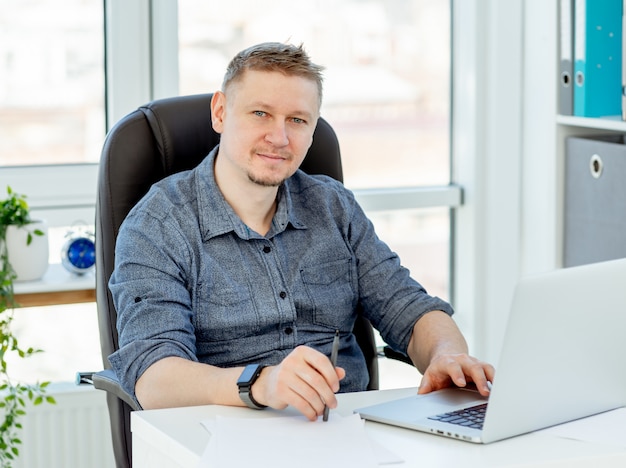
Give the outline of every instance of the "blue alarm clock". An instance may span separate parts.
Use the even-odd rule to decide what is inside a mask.
[[[95,239],[93,233],[83,229],[69,231],[66,235],[67,240],[64,244],[61,251],[61,258],[63,266],[70,272],[76,274],[84,274],[92,270],[95,265]]]

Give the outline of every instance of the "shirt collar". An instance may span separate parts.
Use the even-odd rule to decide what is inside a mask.
[[[247,240],[261,237],[245,225],[224,198],[215,180],[214,165],[219,146],[218,144],[197,167],[195,180],[198,200],[199,218],[200,227],[204,241],[233,231],[241,238]],[[277,195],[277,210],[267,237],[270,238],[284,231],[290,226],[296,229],[306,229],[306,225],[297,217],[289,188],[290,184],[289,178],[279,188]]]
[[[279,188],[277,196],[277,210],[274,216],[271,229],[267,237],[271,237],[284,231],[289,227],[297,229],[306,229],[305,223],[299,219],[297,211],[292,201],[292,193],[290,190],[290,178],[285,181]]]

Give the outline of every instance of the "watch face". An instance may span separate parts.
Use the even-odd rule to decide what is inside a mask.
[[[85,270],[91,268],[95,263],[95,245],[89,238],[79,238],[72,241],[67,248],[67,259],[70,264],[78,269]]]
[[[251,385],[254,381],[262,369],[260,365],[256,364],[247,365],[244,369],[238,380],[238,385]]]

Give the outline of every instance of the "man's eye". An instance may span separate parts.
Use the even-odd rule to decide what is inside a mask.
[[[294,119],[293,117],[293,122],[297,124],[303,124],[307,122],[303,119],[295,117]]]
[[[266,115],[267,114],[263,111],[254,111],[254,114],[257,116],[262,117]]]

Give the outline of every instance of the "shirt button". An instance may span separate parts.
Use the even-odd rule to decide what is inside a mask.
[[[266,254],[271,252],[271,248],[268,246],[264,246],[263,250],[264,254],[265,252]]]
[[[287,329],[286,327],[284,331],[285,333],[285,334],[289,335],[293,333],[293,329],[291,327],[287,327]]]
[[[285,291],[281,291],[279,294],[279,295],[281,299],[285,299],[287,297],[287,293]]]

